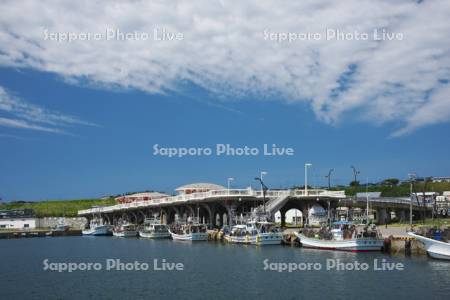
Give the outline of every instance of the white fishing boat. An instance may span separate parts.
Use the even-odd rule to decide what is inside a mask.
[[[164,238],[170,238],[171,236],[168,226],[155,219],[145,219],[143,229],[139,231],[139,236],[145,238],[159,239]]]
[[[450,243],[436,240],[419,235],[412,232],[408,232],[408,234],[424,244],[426,250],[429,256],[433,258],[446,260],[450,260]]]
[[[319,234],[315,234],[314,236],[308,236],[302,233],[296,232],[296,236],[298,237],[302,247],[327,250],[358,252],[381,251],[384,245],[384,241],[378,231],[373,227],[369,232],[367,229],[358,233],[354,226],[350,227],[351,223],[344,221],[340,221],[334,223],[332,228],[325,238],[321,238]]]
[[[105,235],[111,235],[112,233],[112,227],[114,226],[107,224],[103,224],[103,222],[102,221],[97,219],[92,219],[89,225],[89,228],[82,231],[83,236],[84,235],[96,236]]]
[[[230,232],[225,235],[225,240],[231,243],[245,244],[262,245],[276,245],[281,244],[283,238],[282,234],[274,224],[270,222],[266,221],[259,221],[253,220],[244,225],[242,224],[233,226]]]
[[[70,226],[65,224],[65,218],[60,218],[58,221],[58,222],[55,227],[53,227],[51,231],[54,232],[65,232],[69,230],[70,228]]]
[[[127,223],[126,224],[122,224],[118,226],[114,227],[113,231],[113,235],[117,237],[136,237],[137,235],[136,225]]]
[[[170,234],[173,240],[186,241],[207,241],[208,239],[207,226],[203,224],[185,224],[181,225],[178,225],[169,231]]]

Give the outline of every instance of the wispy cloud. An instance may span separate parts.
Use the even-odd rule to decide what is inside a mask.
[[[300,1],[255,1],[150,1],[122,1],[109,5],[95,1],[81,1],[75,5],[65,2],[43,1],[1,1],[0,6],[0,65],[12,67],[29,67],[58,74],[70,82],[116,88],[134,88],[150,93],[180,92],[186,82],[191,82],[215,94],[236,99],[249,94],[258,98],[280,99],[289,103],[308,102],[319,120],[333,125],[346,118],[356,118],[378,124],[391,123],[398,127],[393,136],[404,135],[422,127],[450,120],[448,83],[450,79],[450,27],[448,22],[450,4],[447,0],[424,1],[403,0],[395,1],[350,0],[344,1],[310,0]],[[264,32],[325,33],[327,28],[336,29],[346,32],[365,32],[371,34],[374,29],[384,29],[390,33],[402,33],[403,40],[322,40],[285,42],[281,43],[264,39]],[[102,40],[59,42],[44,39],[44,32],[104,33],[106,27],[119,29],[123,32],[147,32],[151,37],[145,41]],[[182,41],[154,41],[152,34],[155,27],[185,34]],[[77,121],[59,119],[47,115],[42,124],[64,123]],[[16,17],[27,13],[26,21]]]
[[[53,133],[73,135],[65,129],[68,126],[77,125],[97,126],[93,123],[87,122],[72,116],[49,110],[27,102],[15,96],[9,94],[4,88],[0,86],[0,126],[34,130]]]

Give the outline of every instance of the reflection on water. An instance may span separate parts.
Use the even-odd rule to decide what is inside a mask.
[[[193,243],[185,242],[174,242],[170,240],[128,239],[109,237],[63,237],[9,240],[0,240],[0,252],[2,259],[0,277],[0,286],[3,299],[40,298],[52,299],[111,298],[134,299],[138,298],[195,299],[246,299],[258,297],[262,299],[331,298],[336,299],[381,299],[426,298],[447,299],[450,294],[450,262],[432,260],[426,257],[387,256],[381,253],[355,253],[324,251],[278,246],[261,247],[204,242]],[[46,258],[53,262],[99,262],[104,264],[107,258],[119,259],[124,262],[141,261],[153,265],[153,259],[184,263],[184,271],[99,271],[64,273],[43,271],[43,262]],[[277,272],[263,269],[266,258],[269,262],[288,263],[317,262],[325,267],[319,271]],[[343,263],[367,263],[372,267],[367,271],[329,271],[325,269],[327,259],[336,259]],[[399,262],[405,265],[405,271],[373,271],[374,259],[384,259],[388,262]]]

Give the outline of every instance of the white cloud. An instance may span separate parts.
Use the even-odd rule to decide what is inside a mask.
[[[0,65],[31,68],[56,73],[71,81],[110,87],[133,88],[156,94],[182,89],[182,82],[192,82],[214,93],[235,99],[247,93],[262,99],[275,96],[288,102],[308,101],[319,120],[333,124],[344,118],[356,116],[366,121],[379,124],[392,122],[400,127],[394,136],[408,133],[420,127],[450,120],[448,84],[450,77],[450,28],[448,20],[450,13],[450,3],[444,0],[426,1],[380,1],[358,0],[337,1],[312,0],[308,1],[188,1],[145,1],[117,2],[107,5],[99,1],[58,2],[54,1],[2,1],[0,5]],[[104,32],[106,27],[119,29],[123,32],[151,32],[157,27],[184,33],[184,41],[80,41],[68,43],[44,40],[44,30],[51,32]],[[264,30],[280,32],[325,33],[326,28],[372,33],[375,28],[385,28],[390,32],[400,32],[405,37],[400,41],[303,41],[279,43],[263,39]]]
[[[0,86],[0,126],[10,127],[35,130],[47,132],[65,134],[71,134],[63,128],[72,125],[78,125],[97,126],[93,123],[87,122],[72,116],[49,110],[27,102],[6,92],[4,88]]]

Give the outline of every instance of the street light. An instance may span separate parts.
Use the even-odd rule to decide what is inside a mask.
[[[416,176],[416,173],[409,173],[408,176],[410,180],[410,226],[412,229],[412,211],[413,193],[413,184],[415,180]]]
[[[328,173],[329,174],[324,177],[328,179],[328,190],[330,190],[331,186],[331,175],[333,171],[334,173],[334,169],[330,169]]]
[[[235,180],[233,179],[235,178],[229,177],[227,180],[227,184],[228,192],[229,194],[230,186],[230,182]]]
[[[307,183],[308,185],[307,181],[308,183],[307,177],[307,173],[308,167],[310,167],[313,165],[310,163],[305,163],[304,168],[305,166],[305,196],[309,195],[308,194],[308,188]]]

